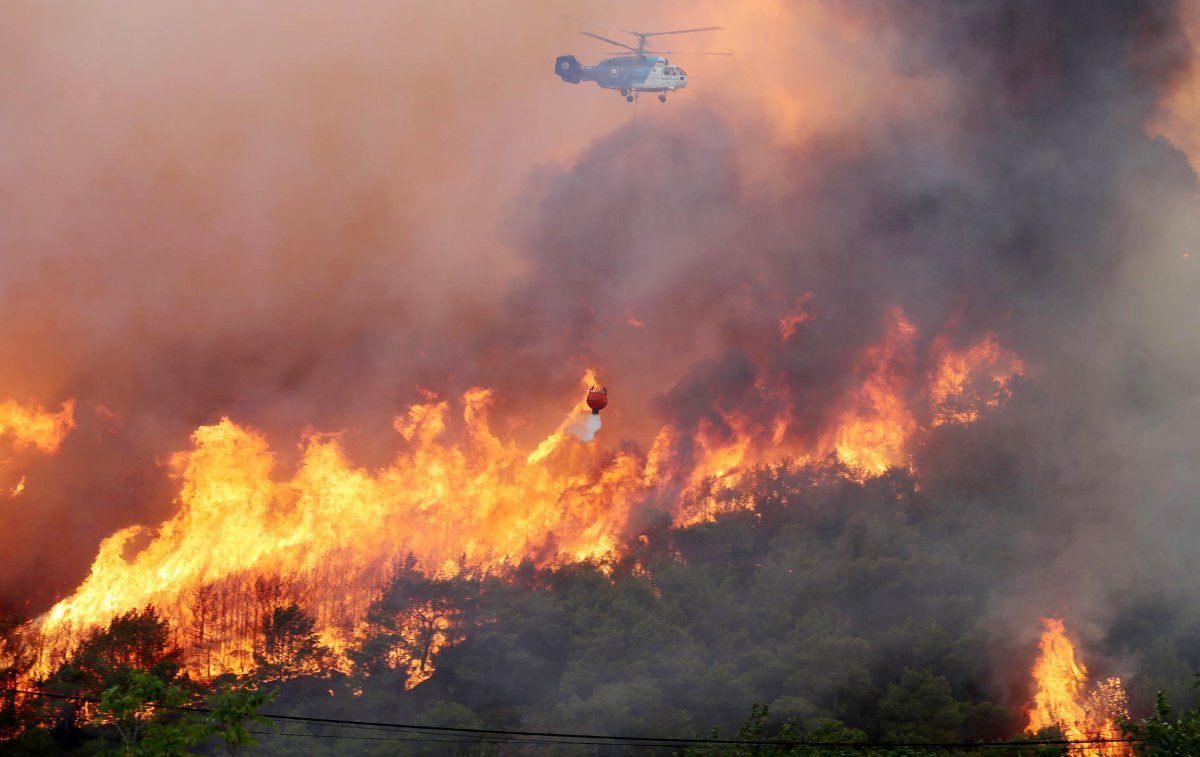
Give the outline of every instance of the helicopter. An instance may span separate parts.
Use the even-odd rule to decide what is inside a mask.
[[[582,81],[594,81],[602,88],[619,90],[628,102],[633,102],[640,92],[658,93],[659,102],[665,103],[667,93],[687,87],[688,75],[681,67],[672,64],[665,56],[677,54],[698,55],[731,55],[731,53],[682,53],[674,51],[655,51],[646,49],[647,40],[652,37],[719,30],[724,27],[711,26],[689,29],[658,32],[642,32],[610,27],[636,37],[639,42],[636,47],[590,32],[579,32],[583,35],[594,38],[627,50],[631,54],[617,53],[615,57],[606,58],[594,66],[582,65],[574,55],[558,56],[555,65],[555,73],[566,82],[576,85]]]

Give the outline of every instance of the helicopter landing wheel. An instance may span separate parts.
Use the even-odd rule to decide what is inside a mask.
[[[625,98],[627,102],[632,102],[634,101],[634,97],[632,94],[628,94]]]
[[[628,97],[630,93],[628,89],[622,89],[620,92],[623,97]]]
[[[665,103],[667,98],[665,94],[659,94],[658,99],[661,103]]]

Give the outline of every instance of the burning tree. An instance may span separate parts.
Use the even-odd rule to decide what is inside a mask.
[[[1057,728],[1065,738],[1074,741],[1117,741],[1122,738],[1121,723],[1129,719],[1128,703],[1119,678],[1112,677],[1094,684],[1089,691],[1088,671],[1076,658],[1074,645],[1066,634],[1062,619],[1044,618],[1045,629],[1039,643],[1039,657],[1031,672],[1037,687],[1033,708],[1029,709],[1027,732],[1034,733]],[[1121,743],[1111,744],[1100,743],[1092,746],[1084,745],[1072,748],[1072,754],[1100,757],[1123,757],[1131,753],[1130,745]]]

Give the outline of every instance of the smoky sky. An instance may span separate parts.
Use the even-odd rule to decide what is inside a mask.
[[[552,75],[553,56],[571,51],[587,63],[603,55],[544,4],[360,3],[349,9],[294,2],[224,10],[187,2],[125,5],[119,15],[81,4],[15,4],[0,36],[0,199],[0,395],[50,406],[76,397],[80,426],[56,457],[21,456],[30,485],[0,518],[30,548],[6,551],[0,598],[39,610],[82,580],[100,539],[122,525],[159,522],[174,509],[163,463],[197,425],[228,416],[268,431],[285,464],[299,429],[344,430],[354,459],[380,465],[397,446],[389,420],[425,388],[449,397],[475,384],[497,389],[495,412],[516,435],[544,435],[571,405],[584,367],[596,368],[612,393],[602,443],[647,443],[662,424],[719,434],[732,411],[768,438],[771,417],[787,414],[789,442],[813,443],[855,380],[858,354],[881,337],[896,307],[917,327],[913,374],[928,371],[928,345],[940,333],[962,348],[993,332],[1026,362],[1024,386],[1002,420],[929,438],[918,463],[1015,533],[1012,573],[995,577],[995,615],[1032,629],[1031,617],[1064,609],[1101,625],[1113,597],[1195,568],[1196,422],[1200,417],[1198,181],[1183,151],[1148,128],[1192,75],[1195,58],[1179,6],[1170,2],[867,2],[782,8],[768,2],[723,11],[723,4],[666,4],[643,22],[637,5],[564,4],[562,13],[654,29],[722,22],[729,32],[688,43],[734,57],[677,59],[696,79],[663,105],[646,96],[634,106],[589,84],[569,86]],[[801,306],[811,317],[785,342],[777,322]]]

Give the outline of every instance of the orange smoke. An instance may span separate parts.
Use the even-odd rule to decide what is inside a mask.
[[[1027,732],[1033,734],[1047,728],[1058,727],[1064,738],[1075,741],[1120,739],[1122,735],[1117,721],[1128,717],[1127,700],[1118,678],[1110,678],[1088,689],[1087,671],[1082,662],[1076,662],[1074,644],[1068,639],[1062,619],[1043,618],[1045,628],[1039,644],[1040,654],[1031,672],[1037,687],[1033,706],[1028,712]],[[1131,754],[1128,744],[1097,744],[1072,747],[1071,754],[1083,757],[1125,757]]]
[[[696,96],[727,98],[731,110],[763,113],[773,137],[785,142],[799,142],[814,133],[854,132],[865,112],[878,119],[880,113],[933,107],[942,96],[942,83],[930,77],[904,76],[889,60],[886,43],[881,44],[877,31],[893,24],[886,11],[845,3],[796,3],[785,0],[757,0],[735,3],[706,0],[687,4],[680,17],[724,25],[724,31],[688,38],[689,50],[734,52],[735,59],[691,57],[685,68],[700,79],[693,85]],[[845,56],[852,56],[856,65],[845,66]]]
[[[1162,137],[1186,154],[1194,171],[1200,174],[1200,65],[1193,60],[1187,71],[1183,73],[1171,91],[1160,104],[1159,110],[1148,126],[1148,130],[1152,135]],[[1193,49],[1200,49],[1200,0],[1187,0],[1180,5],[1180,19],[1185,33]]]

